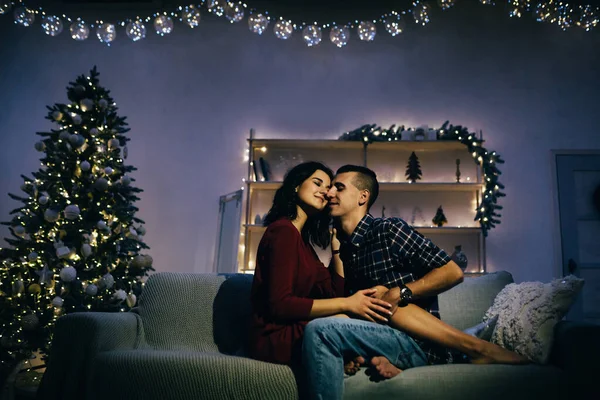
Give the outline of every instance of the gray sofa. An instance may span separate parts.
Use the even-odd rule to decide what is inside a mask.
[[[250,309],[249,298],[252,276],[238,274],[232,275],[157,273],[148,279],[137,308],[127,313],[76,313],[61,317],[57,322],[51,359],[38,392],[38,399],[126,399],[131,400],[196,399],[294,399],[298,397],[294,376],[288,367],[252,360],[241,356],[247,335],[246,326]],[[363,370],[354,376],[345,378],[345,399],[368,399],[378,397],[384,399],[498,399],[505,400],[528,399],[594,398],[594,391],[584,392],[596,377],[594,365],[600,354],[600,327],[563,321],[556,327],[556,337],[551,364],[543,366],[472,365],[468,364],[419,367],[405,371],[393,379],[381,382],[372,382]],[[477,324],[500,290],[513,279],[506,271],[475,278],[466,278],[463,283],[440,296],[440,309],[443,320],[461,329]]]

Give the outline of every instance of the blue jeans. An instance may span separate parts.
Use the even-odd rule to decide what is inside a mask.
[[[311,399],[325,400],[335,400],[342,399],[344,387],[344,358],[362,356],[368,361],[373,357],[378,356],[386,357],[392,364],[401,369],[405,369],[427,364],[426,355],[410,336],[405,333],[384,325],[356,319],[332,317],[315,319],[306,326],[304,334],[302,353],[303,364],[306,370],[306,376]]]

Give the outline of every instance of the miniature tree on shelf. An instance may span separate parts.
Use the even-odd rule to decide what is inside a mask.
[[[437,210],[435,215],[432,220],[433,224],[439,227],[441,227],[448,222],[445,215],[444,214],[442,206],[440,205]]]
[[[135,168],[124,163],[127,153],[126,143],[130,140],[124,134],[129,131],[125,118],[117,116],[117,108],[108,91],[99,85],[98,74],[94,66],[88,77],[81,75],[67,87],[68,103],[49,106],[47,118],[59,126],[49,132],[36,133],[43,139],[35,144],[35,149],[42,153],[41,168],[30,177],[22,176],[24,181],[21,187],[25,195],[8,195],[23,204],[11,212],[13,219],[2,224],[8,225],[13,238],[5,238],[11,247],[2,250],[0,256],[0,364],[6,368],[28,358],[37,350],[47,356],[51,342],[54,323],[60,315],[77,311],[125,311],[134,306],[142,288],[142,278],[153,270],[151,256],[139,254],[142,249],[148,249],[142,238],[145,232],[143,221],[135,217],[138,208],[133,205],[142,190],[133,186],[134,179],[129,175]]]
[[[405,175],[407,179],[410,183],[416,182],[417,180],[421,179],[422,175],[418,158],[414,152],[412,152],[409,159]]]

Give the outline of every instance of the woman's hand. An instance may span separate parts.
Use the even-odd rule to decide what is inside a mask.
[[[339,239],[337,237],[337,232],[336,228],[333,228],[332,232],[331,241],[331,248],[332,252],[335,251],[339,251],[340,249],[341,244]]]
[[[371,296],[376,293],[377,289],[372,288],[370,289],[360,290],[353,295],[344,299],[345,301],[345,311],[367,320],[374,322],[388,322],[388,317],[391,315],[390,310],[392,307],[391,303],[384,301]]]

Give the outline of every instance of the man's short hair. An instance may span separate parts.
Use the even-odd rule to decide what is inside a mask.
[[[359,190],[368,190],[370,194],[368,205],[369,210],[378,197],[379,189],[379,182],[378,184],[376,173],[367,167],[355,165],[344,165],[337,170],[336,175],[349,172],[356,172],[356,175],[352,182]]]

